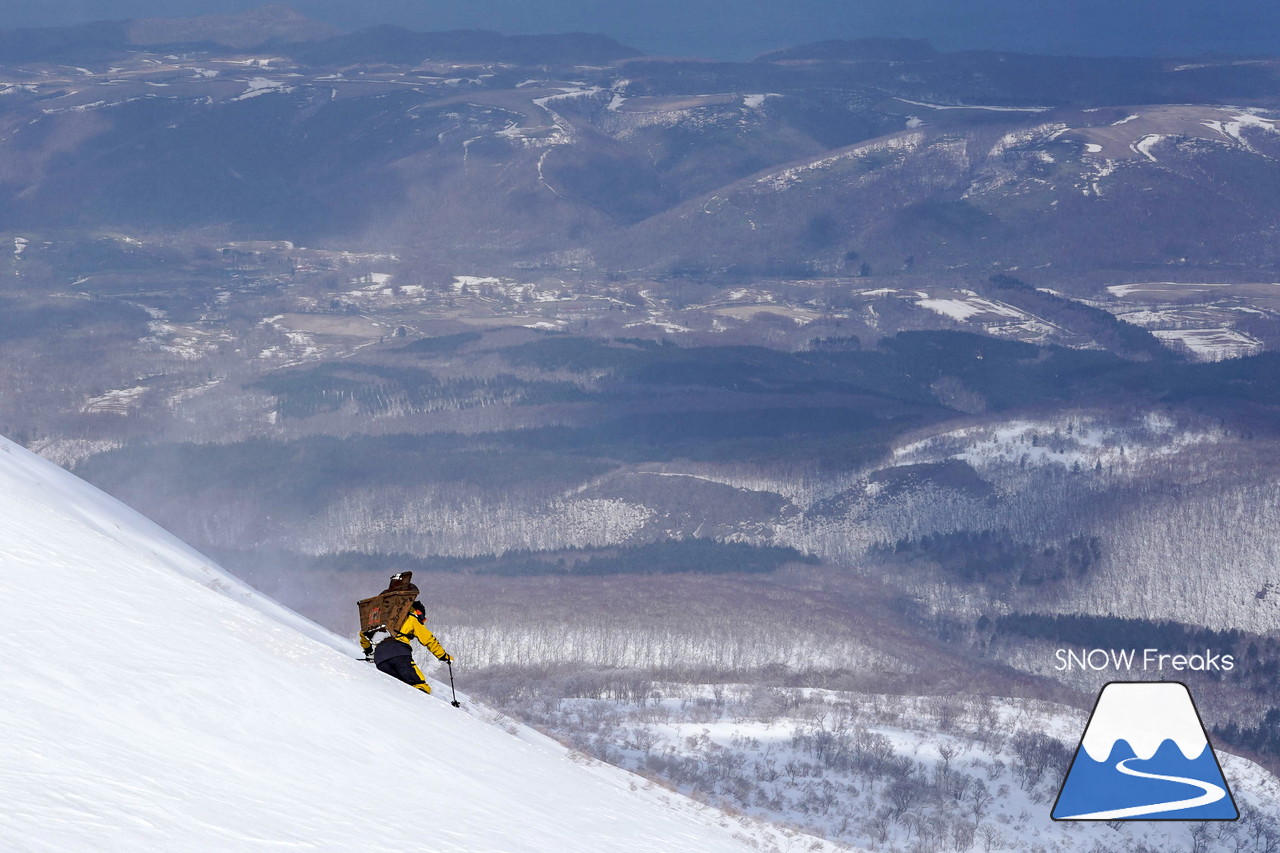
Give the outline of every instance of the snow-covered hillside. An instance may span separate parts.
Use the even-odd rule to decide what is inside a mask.
[[[724,816],[580,756],[517,726],[498,727],[435,697],[425,697],[354,659],[354,646],[254,593],[184,544],[112,499],[7,440],[0,439],[0,848],[7,851],[347,851],[420,847],[437,851],[684,851],[708,853],[749,850],[744,828]]]
[[[1280,822],[1275,811],[1280,782],[1258,764],[1219,749],[1216,753],[1242,818],[1228,823],[1141,820],[1111,824],[1095,820],[1053,821],[1050,815],[1088,715],[1081,710],[1046,701],[959,695],[910,697],[831,690],[723,683],[710,685],[663,684],[639,693],[664,697],[655,701],[597,696],[530,704],[540,727],[560,731],[590,751],[622,766],[669,779],[679,789],[760,817],[792,823],[807,832],[877,853],[992,853],[1267,853],[1280,847]],[[1178,742],[1203,750],[1204,732],[1197,726],[1193,733],[1179,727]],[[1178,693],[1187,709],[1186,693],[1176,685],[1156,685]],[[1145,749],[1144,737],[1128,736]]]

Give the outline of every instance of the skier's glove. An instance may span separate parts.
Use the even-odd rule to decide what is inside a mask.
[[[445,662],[448,663],[453,661],[452,656],[446,653],[440,658],[441,662]]]

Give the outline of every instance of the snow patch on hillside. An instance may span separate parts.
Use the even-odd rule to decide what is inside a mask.
[[[1081,189],[1084,196],[1097,198],[1102,197],[1102,181],[1116,172],[1118,166],[1117,161],[1110,159],[1102,159],[1089,162],[1090,169],[1082,174],[1083,183]]]
[[[744,107],[748,109],[761,109],[768,98],[782,97],[778,94],[774,93],[763,93],[761,94],[752,94],[744,96],[743,101]]]
[[[1147,134],[1129,147],[1152,163],[1159,162],[1152,152],[1152,149],[1167,137],[1162,134]]]
[[[283,82],[263,77],[255,77],[247,81],[247,89],[231,101],[241,101],[273,93],[289,93],[296,89]]]
[[[779,171],[758,180],[756,184],[778,191],[783,191],[800,181],[807,173],[829,169],[843,161],[858,159],[881,152],[908,153],[919,149],[924,142],[925,136],[921,133],[908,133],[877,142],[858,146],[834,155],[821,158],[804,164]]]
[[[1117,297],[1124,298],[1134,294],[1157,295],[1164,293],[1171,293],[1181,288],[1197,289],[1231,287],[1230,283],[1184,282],[1161,281],[1159,282],[1145,282],[1107,286],[1108,292]]]
[[[1070,128],[1067,124],[1060,123],[1049,123],[1007,133],[996,143],[988,153],[988,158],[995,158],[1000,157],[1011,150],[1033,145],[1042,145],[1055,139]],[[1036,152],[1041,155],[1048,152]]]
[[[1224,121],[1214,120],[1206,120],[1201,123],[1227,137],[1239,145],[1250,150],[1254,150],[1244,135],[1244,128],[1251,128],[1276,133],[1280,131],[1276,124],[1276,120],[1263,118],[1251,113],[1243,112]]]
[[[894,449],[894,464],[919,464],[953,458],[965,461],[980,471],[1000,466],[1060,466],[1068,468],[1092,468],[1098,465],[1129,467],[1153,458],[1171,456],[1192,447],[1220,442],[1225,437],[1217,431],[1179,430],[1164,418],[1152,413],[1140,424],[1118,425],[1101,416],[1078,415],[1071,418],[1046,420],[1016,419],[997,424],[965,427],[914,441]]]
[[[986,105],[970,105],[940,104],[917,101],[896,97],[895,100],[912,105],[937,110],[973,110],[1003,112],[1019,112],[1036,113],[1049,111],[1051,107],[1041,107],[1037,106],[1025,107]]]
[[[348,494],[305,527],[296,548],[305,553],[324,554],[353,550],[361,542],[370,543],[388,553],[428,553],[467,557],[523,550],[555,550],[568,547],[603,547],[625,541],[649,522],[653,511],[642,505],[623,500],[552,497],[536,502],[515,496],[509,501],[491,501],[477,494],[458,494],[426,486],[389,499],[386,490]],[[234,545],[236,531],[225,532],[227,547]]]
[[[918,300],[915,304],[963,323],[979,315],[992,315],[1026,320],[1028,315],[1007,305],[978,297],[974,295],[962,299],[930,298]]]
[[[124,446],[123,442],[118,440],[100,440],[57,438],[45,438],[30,444],[29,449],[43,458],[63,467],[72,468],[77,462],[100,453],[104,453]]]
[[[1262,342],[1244,332],[1228,328],[1209,328],[1205,329],[1188,329],[1156,330],[1151,333],[1163,342],[1172,343],[1194,355],[1198,361],[1220,361],[1228,359],[1246,357],[1263,351],[1264,346]]]
[[[80,410],[85,413],[101,413],[125,416],[140,404],[141,398],[149,389],[144,385],[121,389],[112,390],[100,395],[86,399]]]

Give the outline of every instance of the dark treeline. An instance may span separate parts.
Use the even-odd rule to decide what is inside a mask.
[[[464,557],[441,555],[419,556],[401,553],[373,553],[352,551],[315,555],[281,551],[242,551],[223,549],[210,551],[220,560],[253,580],[256,576],[291,575],[300,572],[395,572],[399,571],[473,573],[512,577],[564,574],[600,576],[606,575],[696,573],[702,574],[769,573],[791,563],[818,564],[818,558],[790,547],[758,546],[737,542],[722,542],[710,539],[684,539],[602,549],[574,547],[548,552],[519,549],[495,555]]]
[[[222,489],[241,491],[250,486],[273,500],[280,513],[308,513],[344,490],[375,485],[383,488],[432,482],[463,482],[477,487],[501,489],[540,480],[569,484],[605,473],[615,466],[574,455],[515,451],[501,441],[450,434],[361,436],[344,439],[328,436],[316,436],[285,442],[257,438],[232,445],[197,444],[135,445],[95,456],[77,469],[77,473],[92,482],[106,483],[135,480],[151,471],[160,472],[152,486],[155,492],[190,495]]]
[[[442,378],[422,368],[352,363],[328,363],[315,368],[275,373],[250,385],[276,397],[281,418],[304,418],[352,407],[357,415],[409,414],[444,409],[457,409],[508,402],[526,405],[575,402],[588,398],[574,382],[524,381],[507,374],[481,378]]]
[[[699,573],[765,573],[774,571],[787,563],[800,562],[812,565],[819,562],[817,558],[789,547],[757,546],[736,542],[719,542],[707,539],[687,539],[616,548],[604,554],[567,559],[562,556],[550,560],[531,554],[523,558],[510,554],[504,555],[483,571],[503,575],[575,574],[585,575]]]
[[[1101,540],[1093,536],[1076,536],[1059,545],[1038,545],[1017,541],[1006,531],[984,530],[951,532],[900,540],[892,546],[880,546],[873,551],[881,556],[893,555],[906,560],[927,560],[938,564],[942,569],[964,581],[973,582],[1031,585],[1084,577],[1101,557]]]
[[[1246,636],[1239,630],[1221,631],[1173,622],[1163,622],[1112,616],[1093,616],[1077,614],[1021,614],[1000,615],[993,623],[996,637],[1014,635],[1028,638],[1099,647],[1122,648],[1159,647],[1163,649],[1194,649],[1206,647],[1225,652],[1235,651]],[[1269,651],[1275,646],[1275,638],[1268,638],[1264,643]],[[1256,658],[1260,650],[1255,642],[1253,652],[1246,657]]]
[[[495,351],[519,377],[439,381],[426,371],[346,362],[278,376],[262,386],[278,396],[284,415],[328,411],[349,401],[387,411],[432,406],[467,407],[488,401],[579,402],[578,425],[533,427],[469,435],[449,433],[338,438],[307,436],[276,441],[257,439],[230,445],[156,444],[101,453],[77,471],[97,484],[132,479],[163,461],[173,490],[176,480],[190,480],[186,491],[248,484],[295,491],[304,499],[365,483],[467,481],[498,484],[541,478],[567,482],[619,463],[681,459],[732,462],[802,459],[817,464],[856,465],[881,456],[897,435],[956,415],[939,401],[934,388],[943,378],[994,411],[1087,400],[1126,399],[1132,404],[1180,401],[1227,417],[1252,408],[1241,429],[1267,429],[1269,412],[1280,404],[1280,358],[1270,354],[1215,364],[1192,365],[1170,360],[1131,362],[1105,352],[1044,348],[961,333],[921,332],[887,338],[876,351],[784,352],[757,347],[648,347],[561,336]],[[638,410],[618,418],[618,403],[629,403]],[[564,372],[583,374],[579,381],[565,381]],[[554,370],[555,381],[540,378]]]
[[[1232,744],[1250,749],[1258,753],[1269,756],[1280,756],[1280,707],[1271,707],[1266,710],[1256,725],[1241,725],[1234,721],[1213,728],[1215,737],[1225,743]]]
[[[993,295],[1006,302],[1029,311],[1046,320],[1082,332],[1123,357],[1141,360],[1149,359],[1159,361],[1172,360],[1172,354],[1151,332],[1139,326],[1118,319],[1114,314],[1078,301],[1046,292],[1011,276],[1001,274],[990,278]]]

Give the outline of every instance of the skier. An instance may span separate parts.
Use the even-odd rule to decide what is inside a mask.
[[[425,609],[421,601],[414,601],[411,611],[398,632],[381,640],[376,646],[362,633],[359,638],[367,660],[371,651],[376,668],[430,695],[431,689],[412,657],[412,641],[414,637],[441,661],[447,663],[453,660],[425,624]]]

